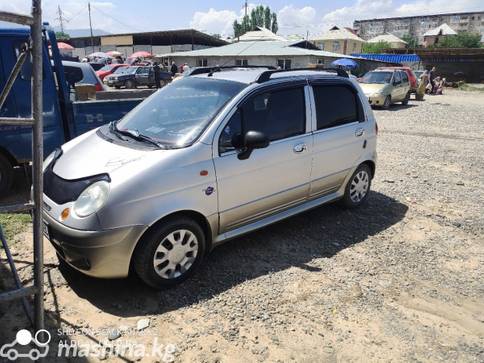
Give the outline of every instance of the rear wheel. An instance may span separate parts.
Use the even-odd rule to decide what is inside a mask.
[[[345,207],[350,208],[354,208],[364,203],[368,196],[370,190],[371,184],[371,171],[368,165],[363,164],[358,167],[349,180],[346,186],[344,196],[341,202]]]
[[[0,154],[0,195],[3,195],[2,196],[6,194],[10,191],[12,185],[14,172],[13,167],[9,161],[4,155]]]
[[[391,104],[391,97],[389,94],[385,99],[383,104],[382,107],[383,109],[388,110],[390,108]]]
[[[206,248],[206,240],[202,228],[194,220],[184,217],[179,217],[168,220],[157,226],[143,237],[136,249],[133,259],[134,268],[139,277],[147,284],[155,288],[160,288],[175,285],[187,279],[196,269],[201,264]]]
[[[136,88],[136,84],[133,80],[130,80],[126,81],[126,88],[130,89],[134,89]]]
[[[408,92],[405,97],[406,98],[402,101],[402,105],[408,105],[408,104],[410,97],[410,92]]]

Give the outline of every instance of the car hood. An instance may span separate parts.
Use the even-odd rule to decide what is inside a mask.
[[[169,150],[140,149],[123,146],[106,140],[97,134],[96,129],[70,141],[62,147],[63,152],[60,158],[56,162],[53,169],[55,174],[64,179],[71,180],[106,173],[110,174],[122,168],[128,168],[136,170],[140,169],[140,164],[143,164],[143,168],[150,164],[146,159],[153,161],[154,154],[158,155],[156,159],[163,156],[161,154],[169,154]]]
[[[360,85],[365,95],[369,95],[370,94],[383,92],[388,85],[389,84],[375,84],[361,83]]]

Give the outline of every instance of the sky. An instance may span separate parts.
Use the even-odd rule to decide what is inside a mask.
[[[150,31],[172,29],[192,28],[212,34],[232,35],[232,23],[243,15],[244,1],[211,0],[199,1],[185,0],[181,1],[159,0],[98,0],[91,2],[93,28],[104,30],[111,33]],[[263,2],[249,1],[249,9],[259,4],[267,5],[278,14],[279,33],[283,35],[299,34],[305,36],[307,32],[312,35],[320,34],[334,25],[345,26],[352,26],[354,20],[381,17],[419,15],[438,13],[469,11],[484,11],[484,0],[336,0],[332,1],[322,0],[266,0]],[[59,26],[57,10],[59,5],[66,20],[64,24],[67,34],[69,29],[89,29],[87,6],[88,0],[43,0],[43,18],[54,26]],[[29,13],[30,0],[0,0],[0,10]]]

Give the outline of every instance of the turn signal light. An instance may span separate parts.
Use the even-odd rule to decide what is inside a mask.
[[[62,221],[66,220],[69,217],[70,213],[70,208],[66,208],[61,212],[61,216],[60,217]]]

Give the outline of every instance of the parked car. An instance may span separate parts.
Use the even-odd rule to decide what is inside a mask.
[[[367,199],[375,170],[377,125],[372,111],[358,83],[341,71],[336,74],[317,70],[293,71],[250,69],[243,70],[200,71],[170,84],[153,94],[119,121],[88,132],[69,142],[47,157],[44,163],[44,231],[62,259],[87,275],[106,278],[126,277],[131,267],[144,282],[156,288],[181,282],[195,271],[208,251],[223,242],[336,199],[349,208],[360,206]]]
[[[129,65],[125,64],[109,64],[107,65],[106,65],[97,71],[96,72],[96,73],[102,82],[103,81],[105,77],[111,74],[112,74],[118,69],[122,67],[126,67]]]
[[[74,62],[68,61],[62,61],[62,63],[67,80],[74,79],[81,79],[75,84],[90,84],[95,85],[97,91],[104,91],[105,87],[89,63]]]
[[[408,104],[410,96],[410,83],[406,72],[399,70],[388,69],[386,70],[376,70],[366,73],[360,80],[361,88],[368,99],[371,106],[378,106],[387,109],[394,103],[400,102],[404,105]]]
[[[155,81],[153,66],[130,66],[119,69],[111,75],[105,78],[105,83],[110,86],[114,86],[115,88],[119,88],[123,87],[132,89],[141,86],[146,86],[150,88],[156,86]],[[163,86],[171,80],[171,74],[168,72],[160,72],[160,81]]]
[[[406,66],[402,66],[398,67],[380,67],[376,69],[387,70],[400,70],[404,71],[407,75],[410,85],[410,90],[411,94],[416,94],[417,89],[418,85],[418,79],[414,72],[410,67]]]

